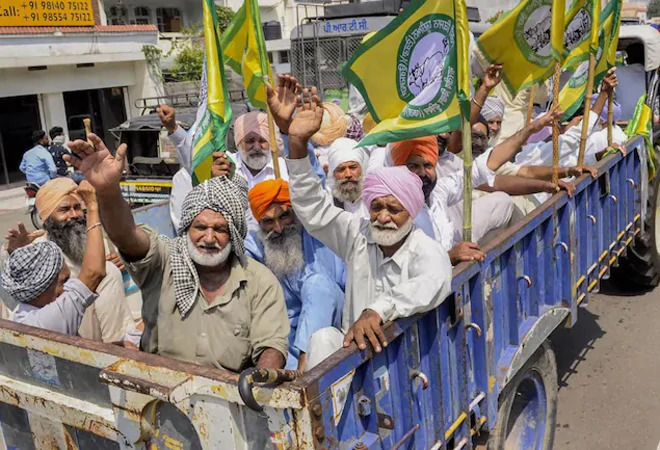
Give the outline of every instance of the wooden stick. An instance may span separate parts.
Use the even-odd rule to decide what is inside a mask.
[[[552,134],[553,152],[553,170],[552,183],[557,184],[559,180],[558,168],[559,164],[559,125],[557,120],[553,120]],[[555,106],[559,104],[559,99],[560,67],[560,63],[556,60],[554,69],[553,86],[553,103]]]
[[[608,93],[608,115],[607,120],[608,118],[607,129],[607,137],[608,147],[611,147],[613,142],[613,106],[614,108],[613,101],[613,92],[611,89]]]
[[[468,242],[472,242],[472,161],[471,126],[469,118],[462,117],[462,140],[463,152],[464,172],[463,211],[463,241]]]
[[[578,158],[578,164],[579,166],[583,165],[584,161],[587,137],[589,125],[589,118],[591,107],[591,97],[593,90],[595,66],[595,55],[590,52],[589,59],[589,64],[588,79],[585,93],[583,118]]]
[[[93,143],[91,141],[88,137],[89,134],[92,133],[91,124],[91,119],[89,118],[84,118],[83,121],[84,126],[85,130],[85,137],[87,138],[87,142],[90,146],[94,147]]]
[[[533,116],[532,118],[533,112],[534,102],[536,95],[537,90],[537,86],[536,84],[531,87],[530,92],[530,96],[527,107],[527,112],[526,125],[529,125],[531,123]]]
[[[274,122],[270,108],[266,107],[268,119],[271,155],[275,174],[275,179],[281,178],[279,163],[279,156],[278,152],[276,134]]]

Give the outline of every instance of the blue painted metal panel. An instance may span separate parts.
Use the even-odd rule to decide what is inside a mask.
[[[495,239],[486,249],[486,261],[455,267],[452,294],[441,306],[427,314],[397,321],[386,329],[390,345],[377,355],[355,349],[340,350],[341,356],[319,366],[316,388],[324,411],[322,422],[331,448],[431,448],[472,448],[472,436],[480,427],[491,428],[497,420],[498,397],[516,353],[542,315],[556,308],[566,308],[571,311],[568,324],[576,322],[578,302],[585,302],[626,244],[640,228],[641,197],[639,190],[641,167],[638,153],[631,150],[627,156],[613,155],[599,163],[599,180],[584,176],[578,180],[576,193],[571,200],[563,193],[554,196],[522,222]],[[353,370],[353,377],[340,419],[335,428],[332,390],[342,378]],[[392,418],[394,427],[384,427],[378,416]],[[644,145],[638,138],[628,144],[629,149]],[[360,406],[360,399],[370,407]]]

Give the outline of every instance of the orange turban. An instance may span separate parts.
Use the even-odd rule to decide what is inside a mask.
[[[281,179],[271,179],[256,184],[248,193],[248,198],[251,210],[257,221],[260,221],[265,213],[272,204],[284,204],[290,206],[292,205],[290,198],[288,182]]]
[[[36,196],[35,206],[42,221],[46,221],[55,210],[66,196],[72,195],[79,200],[81,199],[77,194],[78,185],[72,179],[65,177],[59,177],[50,180],[39,189]]]
[[[427,136],[429,137],[418,138],[397,142],[391,145],[391,155],[395,166],[405,165],[410,156],[420,156],[434,165],[436,165],[439,157],[438,152],[438,145],[436,136]]]

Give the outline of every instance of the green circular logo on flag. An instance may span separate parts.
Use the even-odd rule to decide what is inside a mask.
[[[568,85],[571,89],[580,87],[586,84],[588,80],[589,60],[582,62],[575,70],[568,82]]]
[[[455,24],[452,17],[442,14],[431,14],[421,18],[409,27],[401,42],[397,55],[396,83],[399,97],[408,103],[400,115],[404,118],[410,120],[425,120],[441,113],[451,104],[456,90],[457,77],[455,51]]]
[[[549,65],[551,61],[551,25],[552,19],[550,2],[546,0],[532,0],[522,9],[517,18],[514,30],[514,38],[516,43],[524,57],[530,62],[539,66],[544,67]]]

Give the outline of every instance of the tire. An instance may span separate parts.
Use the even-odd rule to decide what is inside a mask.
[[[36,208],[33,207],[30,212],[30,215],[31,221],[36,230],[41,230],[42,228],[42,222],[36,209]]]
[[[497,422],[491,432],[488,444],[488,450],[551,450],[553,446],[556,420],[558,392],[558,384],[556,358],[550,345],[546,340],[505,387],[500,394]]]
[[[644,232],[637,235],[624,256],[619,259],[619,266],[612,269],[612,280],[619,288],[627,290],[646,289],[652,289],[660,283],[660,210],[658,210],[658,197],[660,190],[660,176],[656,175],[648,185],[648,191],[647,210],[644,219]],[[658,154],[659,146],[657,141],[655,147],[656,154]]]

